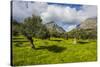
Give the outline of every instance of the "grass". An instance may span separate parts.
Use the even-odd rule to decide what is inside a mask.
[[[97,59],[97,48],[96,41],[90,41],[92,40],[84,41],[86,40],[82,41],[84,40],[77,41],[79,42],[77,44],[73,44],[73,39],[70,39],[66,40],[62,38],[52,38],[49,40],[35,39],[34,37],[34,43],[36,47],[36,49],[34,50],[30,47],[30,43],[27,41],[28,42],[24,42],[23,39],[26,41],[27,39],[24,38],[26,37],[20,36],[16,37],[12,37],[15,38],[20,38],[18,39],[14,39],[12,40],[17,40],[17,42],[12,41],[12,63],[14,66],[25,65],[31,65],[46,64],[50,64],[65,63],[77,62],[81,62],[96,61]]]

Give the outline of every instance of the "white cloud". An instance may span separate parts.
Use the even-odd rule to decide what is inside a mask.
[[[48,22],[52,21],[56,22],[61,21],[59,22],[73,23],[73,22],[78,21],[77,16],[77,10],[75,8],[65,7],[60,6],[56,5],[49,5],[46,11],[41,14],[41,16],[43,20],[43,22],[47,23]]]
[[[75,25],[71,25],[65,30],[68,31],[69,31],[75,28],[77,26]]]
[[[13,17],[18,20],[21,21],[22,21],[26,18],[32,16],[32,14],[40,16],[41,13],[44,12],[47,7],[47,3],[42,3],[44,2],[40,3],[42,2],[35,2],[21,1],[13,1]]]
[[[97,6],[91,5],[85,5],[87,6],[82,6],[81,10],[79,11],[78,12],[78,16],[80,21],[83,21],[87,19],[88,18],[92,18],[97,17]]]
[[[49,5],[47,10],[41,14],[41,16],[44,22],[48,22],[52,21],[59,22],[57,21],[64,22],[70,24],[75,24],[79,22],[81,22],[88,18],[96,17],[97,15],[97,10],[96,6],[82,6],[80,11],[79,9],[79,11],[74,8],[68,7],[70,6],[64,7],[56,5]]]

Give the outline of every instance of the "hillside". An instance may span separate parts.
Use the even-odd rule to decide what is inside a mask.
[[[45,25],[49,31],[50,32],[55,32],[53,31],[60,33],[66,32],[65,31],[63,28],[59,26],[55,23],[53,22],[51,22],[46,24]]]
[[[97,27],[97,18],[89,18],[87,19],[83,22],[80,24],[79,28],[82,29],[96,29]]]
[[[72,30],[68,32],[70,38],[71,37],[75,37],[83,39],[97,39],[97,19],[95,18],[90,18],[88,19],[87,19],[83,22],[81,24],[77,25],[77,27]]]

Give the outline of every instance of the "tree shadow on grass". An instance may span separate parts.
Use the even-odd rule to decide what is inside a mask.
[[[63,40],[49,40],[51,41],[55,41],[59,42]]]
[[[15,42],[27,42],[29,41],[25,41],[15,40],[17,41],[12,41]]]
[[[65,50],[67,48],[63,47],[54,45],[50,46],[41,46],[38,48],[35,49],[37,50],[44,49],[48,49],[47,50],[55,53],[59,53]]]
[[[11,38],[15,40],[23,39],[25,38]]]
[[[83,44],[90,43],[87,41],[78,41],[78,43]]]

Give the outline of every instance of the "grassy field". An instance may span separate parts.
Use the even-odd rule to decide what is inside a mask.
[[[50,40],[46,40],[36,39],[35,37],[34,42],[34,43],[36,47],[36,49],[34,50],[30,47],[30,43],[24,38],[26,37],[20,36],[16,36],[18,37],[13,37],[12,46],[12,64],[15,65],[30,65],[45,64],[49,64],[64,63],[79,62],[95,61],[97,60],[97,46],[96,41],[90,40],[86,41],[85,39],[84,41],[82,40],[76,44],[73,44],[73,39],[68,39],[68,40],[60,38],[51,38]]]

